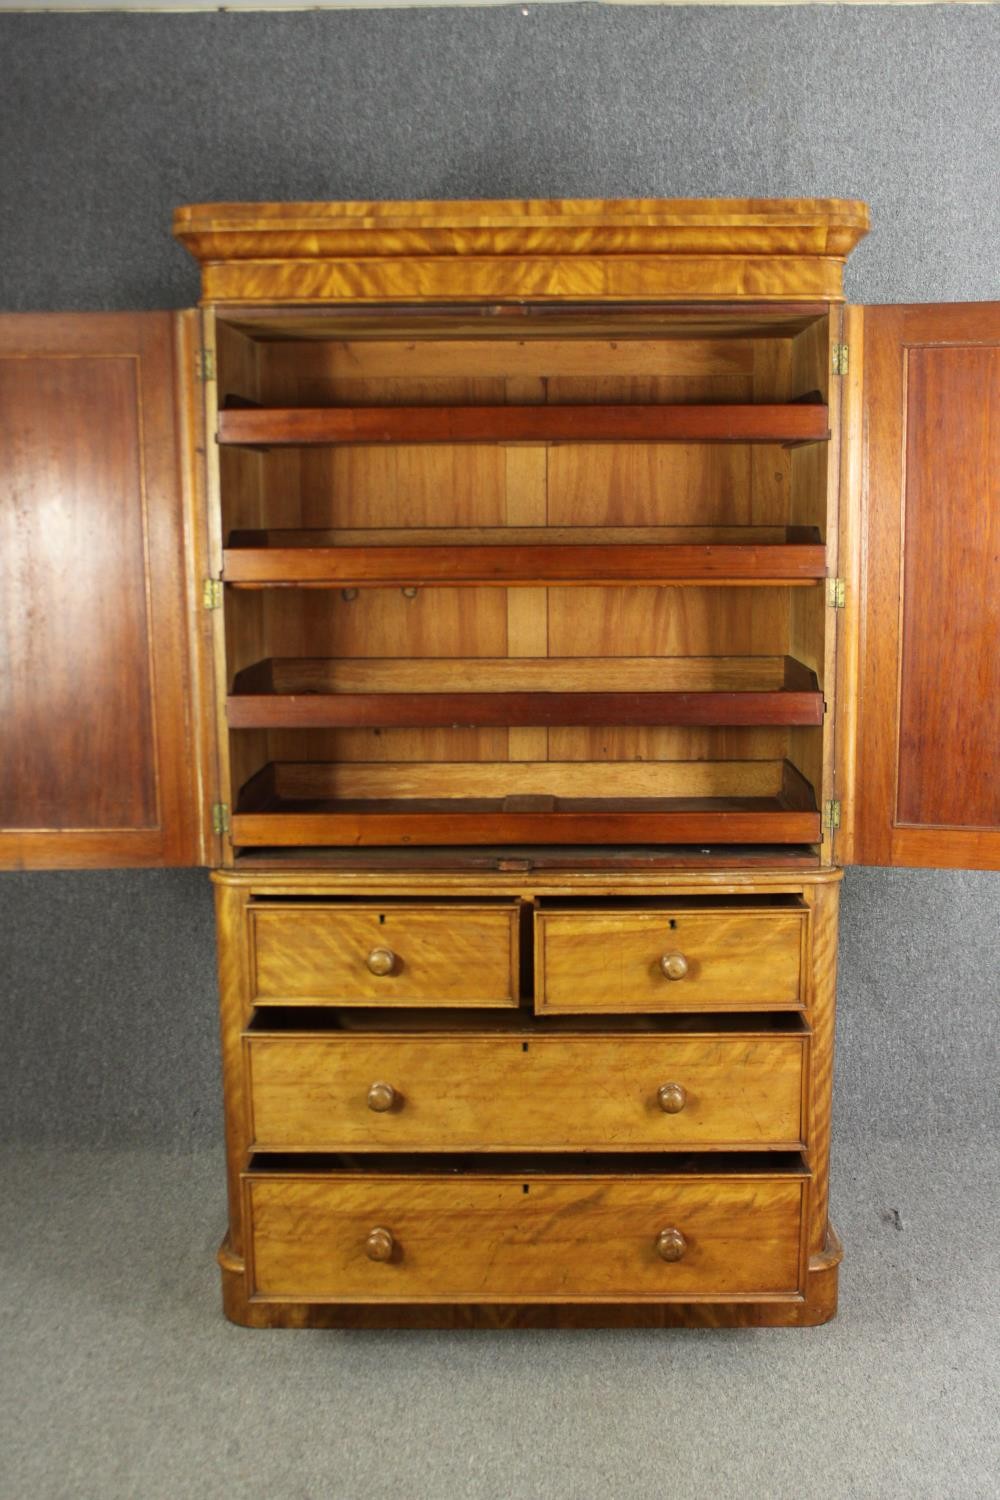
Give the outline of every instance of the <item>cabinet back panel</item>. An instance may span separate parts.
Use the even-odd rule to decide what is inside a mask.
[[[347,597],[339,590],[261,590],[257,596],[271,656],[326,655],[338,657],[486,657],[507,655],[507,607],[504,589],[419,589],[410,597],[400,589],[359,589],[354,597]],[[251,590],[240,593],[238,607],[250,613],[256,605]]]
[[[548,591],[548,649],[552,656],[685,655],[787,655],[789,642],[789,595],[797,591],[777,588],[636,588],[595,588],[553,589]]]
[[[318,730],[273,730],[266,732],[267,760],[359,762],[433,762],[495,761],[508,759],[508,729],[502,728],[461,728],[418,728]],[[237,731],[232,738],[239,738],[244,731]]]
[[[410,596],[396,588],[365,588],[348,598],[338,589],[268,589],[231,592],[226,627],[235,644],[245,638],[261,654],[281,657],[432,658],[519,656],[585,657],[684,656],[783,656],[792,653],[791,630],[793,597],[803,595],[794,607],[819,633],[825,620],[821,589],[660,587],[580,588],[419,588]],[[809,664],[822,675],[822,656],[803,630],[798,633]],[[528,614],[538,622],[530,629]],[[244,656],[237,666],[251,664]]]
[[[509,737],[516,732],[510,729],[397,728],[385,729],[302,730],[234,731],[231,738],[238,743],[246,736],[267,760],[375,762],[387,761],[442,762],[531,760],[529,753],[512,753]],[[685,760],[782,759],[788,756],[791,730],[780,728],[690,728],[631,726],[602,728],[555,727],[539,731],[546,736],[544,760],[621,763],[626,774],[628,763]],[[819,736],[820,730],[799,731]]]
[[[809,466],[781,447],[773,444],[601,443],[560,442],[551,445],[407,444],[298,448],[221,458],[234,493],[225,513],[225,532],[254,526],[358,529],[527,525],[577,527],[785,525],[795,516],[825,532],[824,490],[814,476],[825,472],[825,444]],[[537,492],[544,509],[525,513],[523,462],[531,454],[538,468]],[[510,399],[529,405],[529,391]],[[260,502],[256,503],[259,468]]]
[[[718,378],[746,376],[753,370],[758,341],[743,338],[661,339],[652,338],[604,340],[593,338],[523,338],[498,340],[484,339],[280,341],[262,344],[266,400],[276,403],[342,400],[344,386],[357,381],[445,381],[467,376],[499,380],[547,377],[560,380],[589,379],[598,368],[609,378]],[[772,345],[791,341],[760,340]]]
[[[826,315],[794,321],[768,335],[736,319],[728,329],[692,328],[680,336],[658,336],[652,327],[636,333],[621,325],[600,336],[608,317],[592,310],[583,315],[588,333],[560,338],[552,328],[540,335],[529,323],[503,338],[400,337],[390,322],[383,337],[337,339],[254,339],[261,376],[261,400],[273,405],[350,402],[356,389],[366,388],[373,403],[398,401],[400,389],[423,387],[425,400],[462,398],[443,393],[460,380],[484,383],[538,378],[563,392],[554,400],[595,399],[589,390],[572,395],[574,383],[619,389],[625,401],[628,382],[636,382],[635,399],[652,399],[639,390],[647,382],[686,382],[692,400],[727,388],[727,382],[753,379],[764,358],[775,374],[757,399],[789,400],[818,385],[801,387],[800,350],[825,337]],[[393,323],[405,322],[405,312],[391,314]],[[630,317],[626,309],[617,322]]]

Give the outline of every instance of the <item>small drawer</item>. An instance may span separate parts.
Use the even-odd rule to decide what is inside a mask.
[[[474,1007],[514,1007],[519,999],[519,911],[515,903],[393,904],[270,904],[262,902],[249,907],[251,995],[259,1004],[309,1004]]]
[[[799,1031],[664,1036],[648,1030],[637,1034],[543,1035],[523,1031],[505,1035],[404,1035],[247,1033],[244,1040],[252,1149],[262,1152],[408,1151],[635,1151],[799,1149],[804,1139],[803,1105],[809,1034]]]
[[[535,914],[536,1011],[568,1013],[802,1009],[808,910],[791,907],[671,908],[588,909],[553,908]]]
[[[254,1298],[350,1302],[508,1301],[522,1303],[584,1299],[673,1300],[795,1295],[801,1286],[802,1232],[807,1182],[803,1175],[673,1176],[667,1171],[606,1175],[600,1171],[541,1173],[471,1171],[454,1175],[382,1168],[378,1171],[252,1172],[243,1175],[249,1287]]]

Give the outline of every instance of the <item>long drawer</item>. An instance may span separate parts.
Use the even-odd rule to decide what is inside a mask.
[[[803,983],[807,911],[793,907],[678,907],[552,908],[538,912],[535,919],[536,1011],[567,1013],[798,1009],[804,1004]]]
[[[250,992],[259,1003],[412,1006],[511,1007],[519,1003],[519,912],[516,902],[426,904],[375,903],[269,904],[264,901],[249,908]]]
[[[654,1031],[548,1035],[513,1029],[509,1034],[275,1033],[254,1030],[243,1037],[252,1147],[259,1151],[352,1151],[559,1150],[798,1149],[804,1138],[804,1090],[809,1035],[801,1030],[658,1035]]]
[[[807,1181],[804,1174],[680,1176],[657,1172],[640,1174],[475,1172],[451,1175],[387,1169],[382,1171],[248,1172],[243,1179],[249,1286],[253,1297],[347,1302],[534,1301],[628,1299],[687,1300],[795,1295],[802,1283],[802,1229]]]

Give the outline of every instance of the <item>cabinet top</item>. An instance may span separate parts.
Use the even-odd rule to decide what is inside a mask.
[[[174,233],[201,264],[206,302],[271,303],[511,300],[842,300],[842,262],[869,228],[868,209],[861,201],[831,199],[640,199],[219,204],[188,205],[175,210]]]

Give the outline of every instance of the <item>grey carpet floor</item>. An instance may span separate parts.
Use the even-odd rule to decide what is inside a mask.
[[[837,1321],[807,1331],[503,1333],[259,1333],[229,1326],[220,1315],[213,1254],[224,1223],[220,1156],[26,1150],[0,1157],[0,1494],[7,1500],[258,1497],[277,1500],[591,1500],[846,1497],[991,1500],[1000,1495],[998,1201],[1000,1150],[962,1153],[912,1146],[840,1146],[836,1152],[836,1218],[848,1245]]]

